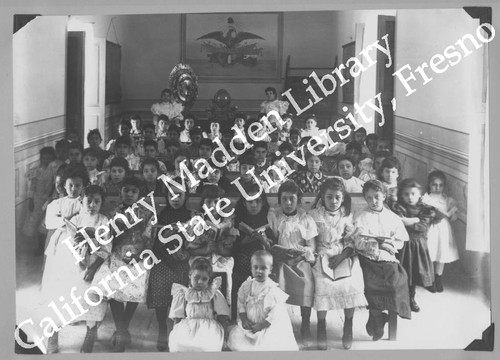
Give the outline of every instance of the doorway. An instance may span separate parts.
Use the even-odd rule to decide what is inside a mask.
[[[391,75],[394,73],[395,61],[395,24],[395,16],[378,15],[378,31],[377,38],[380,40],[383,36],[388,35],[388,40],[392,61],[390,68],[385,67],[388,61],[388,57],[380,52],[377,53],[376,94],[381,93],[382,106],[385,118],[385,123],[382,127],[378,126],[375,126],[375,132],[379,137],[393,141],[394,133],[394,114],[391,101],[394,97],[394,77]],[[377,111],[375,114],[375,124],[380,124],[381,116]]]
[[[84,87],[85,65],[85,31],[69,31],[67,41],[66,77],[66,132],[73,130],[77,132],[79,137],[79,141],[83,144],[84,126]]]

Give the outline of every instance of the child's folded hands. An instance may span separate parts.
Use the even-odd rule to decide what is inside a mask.
[[[252,332],[255,333],[259,332],[260,331],[269,327],[270,325],[270,323],[264,320],[264,321],[253,325],[251,328]]]
[[[351,256],[354,252],[352,248],[347,247],[339,254],[334,256],[329,259],[329,267],[334,270],[340,263]]]
[[[255,324],[249,320],[245,316],[244,320],[242,317],[241,322],[243,329],[250,330],[252,330]]]
[[[394,246],[389,242],[386,241],[380,244],[379,245],[379,249],[387,251],[389,254],[393,255],[397,252]]]

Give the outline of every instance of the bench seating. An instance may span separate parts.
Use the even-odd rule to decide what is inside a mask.
[[[115,196],[110,196],[106,198],[101,211],[103,214],[107,214],[115,208],[119,203],[119,197]],[[352,202],[352,210],[354,214],[366,206],[366,202],[361,194],[351,194]],[[198,196],[190,196],[187,201],[187,208],[191,210],[200,210],[201,208],[200,203],[202,199]],[[316,197],[314,194],[305,194],[302,199],[301,207],[308,211],[311,207]],[[163,210],[166,205],[166,198],[162,197],[155,197],[155,206],[158,214]],[[277,194],[267,194],[267,198],[270,206],[273,207],[278,204]],[[228,196],[233,206],[235,206],[239,198],[240,197]]]
[[[397,313],[389,312],[389,340],[396,340],[397,334]],[[352,212],[355,213],[361,210],[367,205],[362,195],[363,194],[351,194],[352,202]],[[119,197],[107,197],[103,206],[102,211],[105,215],[112,210],[119,204]],[[311,207],[316,197],[314,194],[304,194],[302,201],[300,206],[306,210],[310,210]],[[200,210],[200,204],[201,198],[198,196],[192,196],[188,198],[187,208],[193,210]],[[158,214],[163,210],[166,205],[166,198],[162,197],[155,197],[155,206]],[[268,194],[267,196],[269,204],[272,207],[278,205],[278,199],[276,194]],[[233,206],[235,205],[239,198],[240,197],[229,197]]]

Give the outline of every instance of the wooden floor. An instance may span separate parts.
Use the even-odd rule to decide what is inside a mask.
[[[473,340],[481,337],[481,333],[490,325],[490,305],[480,286],[480,279],[464,276],[457,262],[446,267],[444,277],[445,289],[443,293],[433,294],[422,288],[417,288],[417,300],[422,310],[418,313],[413,313],[412,320],[398,319],[398,337],[396,341],[388,341],[386,326],[383,340],[375,342],[367,334],[365,329],[368,313],[367,309],[357,309],[354,316],[354,342],[351,350],[384,349],[463,349]],[[30,309],[37,305],[41,275],[42,257],[34,257],[34,247],[25,241],[20,241],[17,254],[16,273],[18,283],[16,298],[18,322],[25,320]],[[155,313],[140,304],[131,324],[132,344],[127,348],[126,352],[156,352],[157,328]],[[67,326],[59,333],[60,351],[64,353],[78,353],[85,334],[85,324]],[[342,311],[329,311],[327,318],[328,350],[343,349],[341,341],[344,315]],[[110,339],[114,331],[114,324],[109,310],[98,332],[98,340],[95,345],[94,352],[111,352]],[[300,308],[290,306],[289,311],[297,340],[302,349],[306,350],[302,345],[299,338],[300,318]],[[316,334],[316,317],[314,312],[311,321],[311,328],[314,339]]]

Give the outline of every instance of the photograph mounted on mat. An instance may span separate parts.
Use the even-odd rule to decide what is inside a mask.
[[[283,13],[209,13],[204,14],[181,14],[181,61],[190,64],[201,80],[218,81],[233,81],[266,82],[278,80],[281,76],[283,24]]]
[[[16,352],[27,352],[38,346],[42,352],[83,353],[192,351],[405,350],[489,350],[493,348],[489,203],[489,151],[490,43],[496,35],[487,11],[465,9],[291,10],[281,5],[272,12],[228,6],[225,13],[200,13],[208,10],[192,5],[189,15],[167,12],[156,14],[37,16],[13,34],[13,117],[15,186],[16,237]],[[85,188],[90,176],[96,184]],[[113,40],[107,33],[113,24]]]

